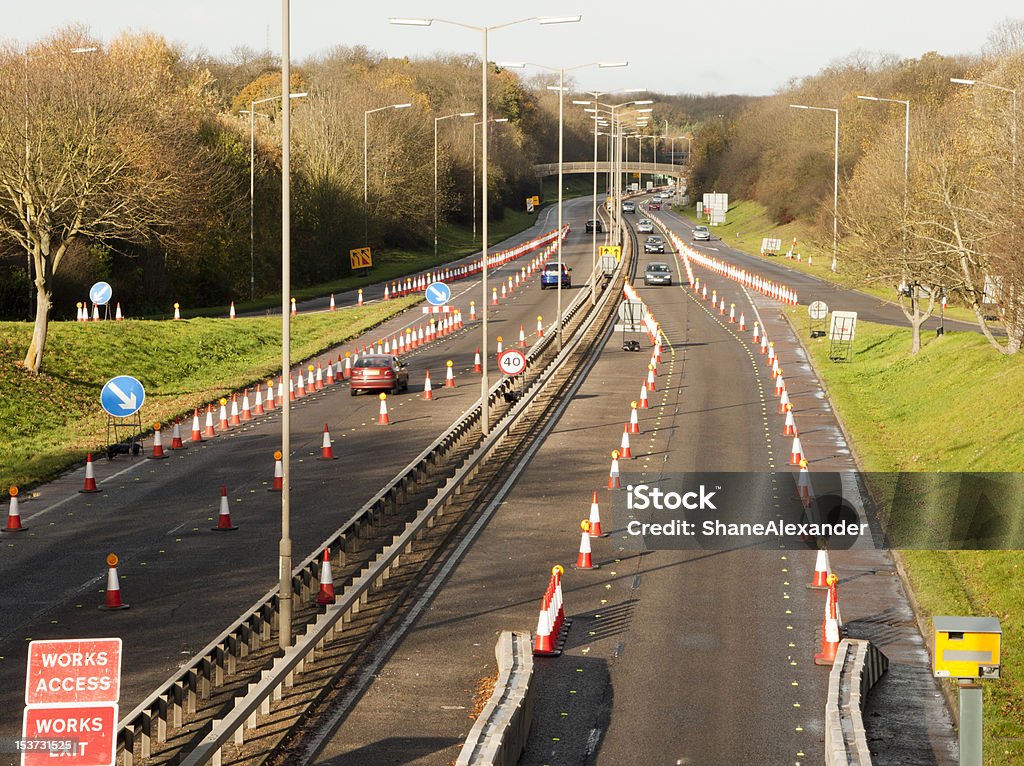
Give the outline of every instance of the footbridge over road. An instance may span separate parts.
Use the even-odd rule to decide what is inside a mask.
[[[658,175],[673,177],[679,179],[683,178],[686,166],[670,163],[663,163],[630,161],[621,163],[619,171],[631,174]],[[593,174],[595,162],[591,161],[563,162],[563,174]],[[534,165],[535,175],[539,178],[557,175],[559,167],[558,163],[544,163]],[[605,161],[596,163],[598,173],[607,173],[613,170],[612,163]]]

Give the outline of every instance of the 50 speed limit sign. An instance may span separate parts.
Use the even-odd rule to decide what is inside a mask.
[[[498,361],[498,365],[501,372],[510,376],[518,375],[524,371],[527,363],[526,356],[520,351],[514,349],[510,349],[503,352]]]

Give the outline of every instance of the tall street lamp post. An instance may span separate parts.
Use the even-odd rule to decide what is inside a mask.
[[[474,122],[473,128],[472,167],[472,229],[474,242],[477,237],[477,210],[476,155],[476,128],[482,125],[483,121]],[[490,123],[507,123],[509,118],[493,118],[488,121]]]
[[[438,186],[438,122],[456,117],[462,118],[475,116],[475,112],[463,112],[461,113],[455,113],[434,118],[434,255],[436,260],[438,253],[438,195],[439,191]]]
[[[368,119],[369,115],[375,113],[391,109],[400,109],[412,107],[412,103],[404,103],[402,104],[393,104],[364,111],[363,163],[364,189],[364,246],[368,246],[368,132]]]
[[[790,108],[828,112],[832,112],[835,118],[834,161],[834,185],[833,220],[833,255],[831,269],[834,274],[837,270],[837,243],[838,221],[838,161],[839,139],[839,109],[794,104],[790,104]]]
[[[482,84],[481,111],[482,122],[486,124],[488,120],[488,36],[490,31],[500,29],[534,20],[543,25],[579,22],[582,16],[572,16],[552,17],[548,16],[530,17],[498,25],[488,26],[477,26],[439,18],[389,18],[391,24],[425,27],[431,26],[435,21],[482,33],[481,75]],[[488,185],[488,131],[484,129],[482,143],[482,176],[481,185],[484,191],[482,201],[482,251],[481,255],[482,293],[482,339],[485,360],[489,358],[488,333],[489,302],[487,294],[488,254],[488,196],[486,192]],[[489,432],[489,381],[488,366],[485,362],[482,369],[481,382],[481,433],[486,436]]]

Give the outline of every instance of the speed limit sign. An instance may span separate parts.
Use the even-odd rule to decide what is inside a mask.
[[[503,352],[498,361],[498,365],[501,372],[507,375],[513,376],[522,373],[525,369],[527,362],[526,357],[520,350],[511,349]]]

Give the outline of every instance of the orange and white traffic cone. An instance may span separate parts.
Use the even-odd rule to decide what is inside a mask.
[[[834,574],[830,574],[827,579],[827,583],[829,590],[829,597],[826,602],[825,621],[820,653],[814,655],[814,664],[819,665],[833,666],[835,660],[839,643],[841,639],[838,615],[838,598],[835,592],[837,578]]]
[[[561,653],[555,648],[555,640],[552,634],[553,627],[549,610],[549,598],[547,592],[543,598],[539,614],[537,627],[535,633],[533,656],[557,656]]]
[[[423,390],[423,400],[433,400],[432,388],[429,371],[426,371],[425,376]]]
[[[730,306],[729,315],[729,320],[728,318],[729,323],[736,323],[735,306],[733,302]],[[724,307],[724,300],[723,305]]]
[[[296,300],[293,296],[291,299],[291,303],[290,316],[297,316],[297,305]]]
[[[760,329],[759,322],[755,321],[753,327],[753,336],[752,341],[755,345],[760,343]]]
[[[273,379],[267,381],[267,392],[264,406],[266,411],[273,411],[276,407]],[[278,398],[280,398],[280,393],[282,392],[283,382],[279,377],[279,385],[278,389],[279,393]]]
[[[151,459],[165,459],[169,457],[163,449],[161,425],[158,421],[154,426],[152,453],[149,457]]]
[[[482,373],[482,362],[479,347],[476,347],[475,352],[473,370],[474,373]]]
[[[222,485],[220,503],[217,524],[217,526],[210,528],[214,531],[230,531],[237,530],[237,526],[233,526],[230,514],[226,489],[226,486]]]
[[[240,416],[242,421],[252,421],[252,410],[248,392],[248,388],[244,389]]]
[[[646,384],[642,385],[638,405],[639,409],[649,409],[649,403]]]
[[[202,436],[205,437],[212,437],[216,435],[216,432],[214,428],[213,417],[213,411],[212,404],[208,404],[205,421],[205,427]],[[194,436],[192,441],[195,441]]]
[[[19,509],[18,497],[19,489],[15,486],[11,486],[9,489],[10,502],[6,527],[1,531],[11,533],[23,531],[25,528],[22,524]]]
[[[256,416],[261,415],[265,412],[261,386],[258,384],[254,386],[255,395],[254,407],[251,415]]]
[[[589,520],[583,520],[580,524],[582,531],[579,551],[576,563],[573,569],[584,570],[597,569],[599,565],[594,564],[592,558],[590,528],[590,524]]]
[[[117,555],[112,553],[107,556],[106,561],[108,568],[107,582],[104,599],[104,604],[98,607],[101,610],[121,610],[130,608],[129,604],[123,603],[117,570],[116,568],[119,561]]]
[[[316,391],[321,391],[324,387],[323,370],[320,360],[317,361],[315,376],[315,382],[313,388]]]
[[[775,379],[775,386],[774,391],[775,395],[781,397],[782,393],[786,390],[783,374],[781,368],[778,375]]]
[[[238,404],[237,394],[232,394],[229,424],[232,426],[236,426],[241,424],[240,414]]]
[[[357,304],[357,306],[362,306],[364,305],[363,300],[363,293],[362,289],[358,289]]]
[[[769,342],[767,338],[766,334],[762,334],[761,338],[760,347],[760,352],[763,356],[768,353],[769,346]]]
[[[629,433],[636,434],[641,433],[637,414],[638,402],[634,401],[631,404],[631,411],[627,429]]]
[[[798,433],[792,409],[792,405],[790,405],[786,413],[784,428],[784,436],[798,436]]]
[[[496,357],[500,358],[503,352],[503,341],[502,336],[496,336]]]
[[[334,365],[329,362],[327,366],[327,370],[325,376],[325,385],[330,386],[334,385],[336,381],[334,371]]]
[[[739,322],[739,331],[746,331],[746,326],[745,313],[741,311]]]
[[[378,421],[378,425],[388,425],[390,424],[387,405],[387,396],[384,392],[379,395],[380,403],[380,407]]]
[[[218,429],[221,431],[225,431],[229,429],[227,410],[227,398],[221,398],[219,404],[220,404],[218,420]]]
[[[805,459],[800,462],[800,469],[797,479],[797,497],[805,507],[809,505],[811,497],[811,490],[808,466],[808,461]]]
[[[784,387],[779,399],[779,414],[785,414],[787,407],[791,406],[791,402],[787,392]]]
[[[776,356],[773,342],[768,342],[767,358],[766,363],[768,367],[772,367],[776,360]]]
[[[332,292],[330,295],[329,308],[330,311],[335,311],[336,309],[335,296]]]
[[[299,398],[306,396],[306,388],[304,376],[303,372],[300,368],[296,388],[296,397]]]
[[[173,320],[181,320],[180,309],[180,303],[174,303],[174,309]]]
[[[452,360],[447,360],[446,365],[446,372],[445,387],[452,388],[456,387],[453,369],[453,364]]]
[[[655,368],[653,364],[649,364],[648,366],[647,387],[649,391],[656,391],[655,376]]]
[[[122,312],[121,307],[119,302],[117,302],[115,312],[115,321],[123,321],[124,317]]]
[[[725,300],[723,296],[720,301],[719,308],[719,313],[721,316],[725,316]]]
[[[618,460],[619,454],[618,450],[613,450],[611,454],[612,459],[611,464],[610,471],[607,483],[607,489],[621,489],[621,485]]]
[[[170,447],[171,450],[182,450],[186,448],[181,435],[180,422],[177,418],[174,422],[172,433],[172,439]]]
[[[330,555],[330,549],[325,547],[323,555],[319,579],[319,591],[315,602],[320,606],[333,605],[336,601]]]
[[[611,533],[603,533],[601,526],[601,522],[598,493],[595,489],[593,492],[589,518],[590,524],[590,537],[607,537]]]
[[[236,314],[234,302],[233,301],[230,304],[229,313],[229,317],[232,321],[236,318]]]
[[[524,327],[521,323],[519,332],[518,345],[521,349],[526,347],[526,343]]]
[[[620,457],[624,459],[633,459],[631,452],[629,438],[629,431],[630,427],[627,423],[624,428],[620,444]]]
[[[814,572],[811,583],[806,587],[810,589],[828,589],[828,584],[827,580],[830,574],[832,574],[827,549],[819,549],[817,552]]]
[[[475,303],[475,301],[470,301],[470,315],[469,317],[470,321],[475,321],[477,318]]]
[[[97,485],[94,474],[93,461],[91,453],[87,453],[86,470],[83,489],[79,490],[80,493],[96,493],[101,491]]]
[[[320,459],[325,460],[331,460],[335,459],[333,452],[331,439],[327,423],[325,423],[323,431],[323,436],[321,454]]]
[[[544,333],[543,328],[542,316],[538,315],[537,319],[536,336],[538,338],[543,338]]]
[[[802,451],[802,447],[799,436],[794,436],[791,452],[791,456],[789,464],[797,467],[805,457]]]
[[[267,489],[272,492],[283,491],[283,465],[282,460],[283,454],[279,451],[275,451],[274,456],[275,462],[273,480],[272,486]]]

